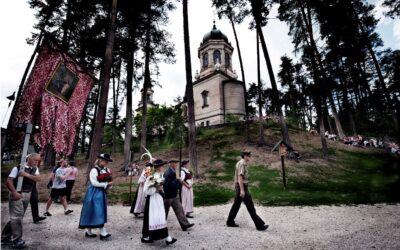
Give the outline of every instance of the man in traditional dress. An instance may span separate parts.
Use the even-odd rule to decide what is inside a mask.
[[[192,174],[187,167],[187,166],[189,162],[188,160],[183,160],[182,163],[181,171],[181,175],[180,179],[182,180],[181,197],[181,201],[183,209],[187,218],[193,218],[192,214],[193,212],[193,189],[192,187],[193,183]]]
[[[106,167],[112,160],[109,154],[100,154],[97,158],[95,165],[91,170],[89,176],[89,182],[83,203],[79,225],[80,229],[86,228],[85,236],[90,238],[98,236],[92,232],[93,228],[100,228],[100,240],[106,240],[112,235],[109,234],[104,226],[107,221],[107,197],[106,190],[112,187],[111,174],[110,170]]]
[[[13,168],[7,179],[6,184],[7,187],[10,192],[9,199],[9,205],[10,221],[5,226],[2,232],[2,245],[7,244],[12,245],[13,248],[23,248],[26,246],[24,241],[22,239],[23,232],[22,223],[23,218],[30,201],[31,193],[35,183],[40,181],[38,166],[38,162],[40,161],[40,155],[35,153],[26,156],[27,162],[22,172],[20,172],[21,165]],[[23,177],[23,179],[21,191],[17,192],[17,185],[19,176]]]
[[[166,217],[168,215],[171,205],[178,219],[180,225],[183,231],[185,231],[189,228],[194,226],[194,224],[189,222],[185,215],[183,208],[178,196],[178,191],[183,181],[179,178],[177,176],[178,171],[176,170],[178,161],[176,160],[169,160],[169,168],[165,171],[164,176],[164,189],[165,197],[164,201]]]
[[[242,159],[236,164],[235,171],[235,175],[234,177],[236,194],[234,202],[231,209],[226,223],[228,227],[239,227],[234,221],[239,210],[241,205],[242,201],[244,202],[251,217],[255,225],[257,230],[263,231],[267,229],[269,226],[265,224],[263,220],[257,215],[252,198],[248,190],[248,179],[249,175],[248,170],[248,163],[251,158],[251,152],[245,150],[242,154]]]
[[[143,192],[144,184],[147,178],[146,173],[148,172],[149,168],[153,168],[153,164],[150,162],[145,165],[145,166],[138,180],[138,188],[134,198],[132,204],[130,211],[130,213],[133,213],[136,217],[140,215],[142,213],[144,213],[145,199],[145,193]]]
[[[166,244],[169,245],[174,243],[178,240],[169,236],[165,212],[163,198],[163,180],[164,182],[163,174],[164,170],[163,166],[167,163],[159,159],[154,161],[155,172],[147,177],[144,186],[144,193],[147,195],[145,207],[141,242],[146,243],[151,243],[155,240],[166,239]]]

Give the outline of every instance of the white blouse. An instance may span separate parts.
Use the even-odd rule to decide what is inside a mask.
[[[91,183],[94,187],[103,187],[105,189],[107,188],[108,182],[99,182],[97,179],[98,173],[97,169],[93,168],[92,168],[90,172],[89,179]],[[102,169],[100,167],[100,173],[105,173],[107,172],[107,168],[106,167]]]

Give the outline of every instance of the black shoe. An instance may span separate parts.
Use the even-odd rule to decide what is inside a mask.
[[[52,216],[52,214],[51,213],[47,211],[47,212],[44,213],[45,216]]]
[[[104,236],[100,234],[100,240],[107,240],[111,235],[112,234],[108,234]]]
[[[13,244],[13,240],[12,242],[11,238],[7,237],[5,239],[4,237],[1,241],[1,245],[12,245]]]
[[[141,213],[133,213],[135,217],[138,217],[140,214]]]
[[[257,228],[257,230],[262,231],[264,231],[270,226],[265,224],[259,228]]]
[[[26,245],[25,246],[25,241],[24,241],[21,239],[17,239],[13,241],[13,243],[12,248],[17,249],[21,249],[25,247]]]
[[[46,217],[37,217],[39,218],[35,218],[33,221],[34,224],[35,222],[35,224],[46,219]]]
[[[65,210],[65,215],[67,215],[73,212],[73,210],[67,210],[66,212]]]
[[[189,218],[194,218],[192,215],[188,214],[186,214],[186,217]]]
[[[90,234],[87,232],[85,232],[85,237],[92,238],[94,238],[98,236],[95,234]]]
[[[182,230],[185,231],[190,228],[194,226],[194,223],[189,224],[187,227],[183,227]]]
[[[154,240],[150,239],[147,240],[142,237],[141,238],[141,242],[144,243],[153,243],[153,241]]]
[[[225,224],[229,227],[239,227],[239,225],[234,222],[228,222]]]
[[[173,244],[178,240],[174,238],[173,237],[171,241],[166,241],[166,244],[169,245]]]

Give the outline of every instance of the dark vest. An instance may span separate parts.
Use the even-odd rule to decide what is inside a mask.
[[[21,192],[31,192],[36,183],[36,182],[26,177],[24,177],[23,180]],[[26,172],[31,175],[34,175],[36,171],[36,167],[30,168],[25,167],[24,170]],[[18,176],[13,180],[15,189],[17,188]],[[20,169],[20,165],[18,165],[17,167],[18,173]]]

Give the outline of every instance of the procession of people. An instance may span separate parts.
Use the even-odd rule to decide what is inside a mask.
[[[168,229],[167,219],[171,206],[183,231],[187,230],[195,225],[187,219],[194,219],[193,212],[193,175],[189,168],[189,161],[185,160],[181,162],[174,159],[167,161],[154,158],[149,154],[150,158],[145,165],[138,179],[138,187],[129,211],[139,219],[143,213],[142,235],[140,238],[142,243],[152,243],[157,240],[164,239],[167,246],[174,243],[178,240],[172,237]],[[85,229],[84,238],[94,238],[98,236],[94,230],[99,228],[99,240],[111,240],[111,234],[106,230],[107,216],[107,196],[113,185],[113,176],[108,164],[113,161],[110,155],[102,153],[98,156],[93,168],[89,171],[89,176],[80,216],[78,228]],[[13,168],[7,180],[6,185],[10,192],[9,202],[10,222],[7,223],[2,232],[2,245],[10,245],[14,248],[22,248],[26,246],[22,236],[22,219],[36,188],[36,182],[40,181],[39,169],[41,158],[40,154],[33,153],[26,157],[27,164],[21,172],[19,165]],[[251,155],[249,151],[243,151],[241,160],[236,164],[234,178],[236,193],[234,202],[226,223],[228,227],[238,227],[234,220],[243,200],[255,224],[257,230],[265,231],[268,227],[256,213],[252,199],[248,189],[248,165]],[[58,166],[53,170],[50,184],[51,190],[44,215],[48,217],[53,215],[48,211],[53,201],[59,197],[64,208],[65,215],[72,213],[68,206],[71,196],[71,192],[77,173],[75,162],[69,162],[63,158],[58,161]],[[22,183],[22,189],[17,191],[17,185],[18,177],[24,177]],[[36,215],[35,223],[46,218]],[[38,209],[32,206],[32,214]]]

